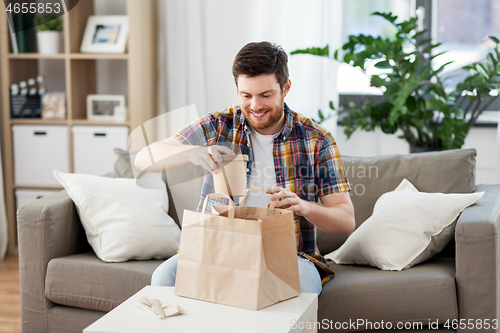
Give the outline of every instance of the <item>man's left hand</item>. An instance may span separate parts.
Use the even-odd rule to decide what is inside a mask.
[[[275,186],[266,190],[266,194],[272,194],[270,199],[275,203],[275,207],[277,208],[290,210],[300,216],[307,216],[310,204],[310,203],[298,197],[295,193],[283,188]]]

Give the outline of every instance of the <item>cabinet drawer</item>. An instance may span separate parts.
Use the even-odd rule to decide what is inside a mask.
[[[69,164],[68,131],[67,126],[63,125],[12,125],[14,165],[14,182],[19,185],[60,185],[52,173],[54,169],[64,172],[69,172]]]
[[[73,143],[73,163],[75,173],[79,173],[97,175],[101,176],[107,173],[113,172],[113,167],[117,157],[113,151],[114,148],[128,149],[128,137],[129,131],[127,126],[91,126],[79,125],[72,127]]]

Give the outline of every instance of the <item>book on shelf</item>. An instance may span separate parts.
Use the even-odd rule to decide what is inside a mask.
[[[36,52],[36,31],[33,27],[34,14],[26,13],[15,13],[13,14],[8,14],[10,36],[12,49],[12,53],[16,54],[21,53],[27,53]]]
[[[18,48],[16,35],[14,31],[13,26],[10,24],[13,24],[13,15],[10,13],[8,13],[8,21],[10,37],[12,52],[14,54],[18,54],[19,52]]]

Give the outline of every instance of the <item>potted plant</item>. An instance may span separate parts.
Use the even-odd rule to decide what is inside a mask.
[[[37,37],[38,51],[41,54],[52,54],[60,52],[60,45],[62,26],[61,17],[54,14],[46,14],[44,15],[37,15],[35,21],[37,33]]]
[[[371,131],[378,127],[385,133],[392,134],[401,129],[403,139],[409,143],[411,151],[450,149],[461,148],[469,131],[479,116],[499,95],[491,93],[500,87],[500,61],[499,40],[495,37],[489,37],[495,46],[483,63],[474,63],[463,68],[469,71],[469,75],[453,89],[447,89],[444,83],[443,71],[451,62],[446,63],[438,68],[433,67],[432,61],[445,52],[432,55],[432,51],[438,47],[441,43],[432,43],[430,39],[421,40],[426,31],[417,32],[417,19],[413,18],[399,23],[396,16],[391,13],[382,13],[376,12],[371,15],[380,16],[392,24],[396,30],[395,36],[391,38],[375,37],[361,34],[349,36],[349,41],[343,45],[344,54],[343,61],[366,72],[366,65],[371,62],[376,67],[385,70],[383,74],[372,75],[370,85],[383,89],[383,101],[377,103],[370,99],[361,105],[349,103],[349,107],[340,107],[338,113],[348,139],[356,129]],[[327,45],[325,48],[310,48],[291,52],[291,54],[303,53],[329,57],[329,50]],[[319,110],[319,122],[327,118]],[[332,55],[335,60],[338,56],[338,50]],[[334,110],[333,102],[329,107]]]

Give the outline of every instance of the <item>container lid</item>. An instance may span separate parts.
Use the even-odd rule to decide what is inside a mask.
[[[249,161],[249,159],[248,155],[244,154],[238,154],[234,155],[222,155],[223,158],[223,162],[229,162],[235,160]]]

